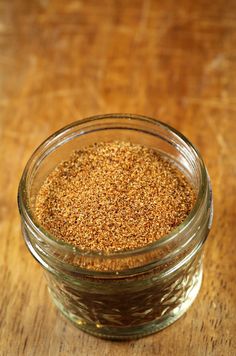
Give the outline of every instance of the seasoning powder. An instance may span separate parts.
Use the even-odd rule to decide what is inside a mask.
[[[195,203],[195,193],[193,188],[180,170],[171,162],[155,150],[137,144],[115,141],[98,143],[73,152],[69,159],[60,163],[49,175],[39,190],[35,204],[35,214],[39,223],[55,237],[84,250],[110,252],[140,248],[157,240],[169,233],[185,220]]]

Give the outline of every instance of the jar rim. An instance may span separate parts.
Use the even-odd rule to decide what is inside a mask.
[[[48,242],[68,252],[72,252],[81,255],[86,255],[86,257],[101,257],[106,258],[121,257],[121,258],[150,252],[155,249],[161,247],[174,240],[178,235],[186,230],[200,210],[207,190],[208,177],[205,165],[201,156],[198,150],[184,135],[174,128],[167,124],[159,120],[142,115],[115,113],[111,114],[97,115],[78,120],[71,123],[56,131],[42,142],[35,150],[29,159],[25,167],[19,184],[18,193],[18,205],[20,213],[30,227],[34,231],[42,238]],[[183,140],[186,145],[190,148],[198,160],[200,168],[201,179],[199,188],[195,203],[190,213],[183,222],[168,234],[157,240],[143,247],[127,250],[122,250],[109,253],[101,251],[91,251],[83,250],[75,246],[58,239],[40,225],[34,217],[28,203],[29,199],[27,187],[27,179],[31,166],[37,164],[37,155],[43,150],[47,153],[47,147],[54,141],[71,129],[81,126],[84,124],[98,121],[102,119],[107,120],[112,119],[135,120],[152,124],[161,127],[164,131],[174,133],[179,138]],[[43,156],[44,158],[53,151],[57,149],[60,144]],[[61,144],[65,143],[63,140]]]

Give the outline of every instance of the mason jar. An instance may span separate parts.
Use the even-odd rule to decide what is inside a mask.
[[[18,201],[22,224],[22,231],[28,249],[44,269],[50,293],[53,301],[60,311],[80,329],[97,336],[114,339],[130,339],[150,334],[166,327],[182,316],[196,298],[202,282],[202,264],[203,246],[211,227],[212,215],[212,196],[209,178],[204,163],[197,149],[180,132],[157,120],[142,116],[127,114],[111,114],[97,116],[77,121],[54,133],[39,146],[28,161],[19,184]],[[35,199],[40,188],[46,178],[62,160],[68,159],[73,151],[97,142],[107,142],[112,140],[127,141],[154,149],[167,158],[183,172],[193,186],[196,193],[196,202],[191,212],[183,222],[169,234],[144,247],[131,250],[108,253],[81,250],[56,238],[43,228],[35,218],[34,213]]]

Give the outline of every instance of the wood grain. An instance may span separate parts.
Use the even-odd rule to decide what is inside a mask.
[[[1,168],[0,174],[1,224],[0,283],[1,287],[0,330],[0,355],[90,355],[116,356],[131,355],[194,355],[236,355],[236,253],[235,249],[236,185],[235,172],[236,142],[236,4],[234,0],[165,1],[145,0],[127,1],[123,0],[53,1],[5,0],[0,3],[0,50]],[[205,250],[204,282],[198,298],[186,315],[173,325],[159,333],[136,341],[124,342],[111,342],[98,339],[81,332],[59,315],[49,298],[42,270],[28,252],[21,237],[20,224],[16,203],[17,187],[23,168],[32,152],[50,133],[74,120],[94,114],[110,112],[131,112],[157,117],[180,130],[199,148],[208,167],[214,189],[215,219]]]

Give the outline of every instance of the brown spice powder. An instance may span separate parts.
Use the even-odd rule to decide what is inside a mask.
[[[49,175],[38,192],[35,205],[35,215],[40,224],[55,237],[84,250],[111,252],[134,249],[145,246],[165,236],[183,222],[190,212],[195,202],[195,192],[185,176],[168,160],[152,149],[136,144],[115,141],[108,143],[98,143],[74,152],[68,160],[61,163]]]

